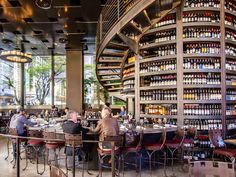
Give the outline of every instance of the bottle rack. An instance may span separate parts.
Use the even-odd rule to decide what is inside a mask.
[[[139,106],[136,110],[141,118],[158,118],[177,119],[177,123],[182,125],[188,123],[192,125],[191,121],[200,122],[196,125],[211,128],[220,127],[226,136],[228,130],[236,129],[236,2],[232,0],[186,0],[183,12],[179,10],[173,11],[147,31],[139,41],[139,54],[141,57],[135,64],[135,77],[139,78],[138,86],[135,82],[135,87],[140,87],[135,92],[135,99]],[[167,114],[167,112],[162,110],[163,106],[165,109],[170,107],[176,109],[175,114]]]

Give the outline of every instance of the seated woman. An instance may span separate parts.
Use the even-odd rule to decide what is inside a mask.
[[[73,134],[78,134],[82,133],[82,135],[84,138],[89,131],[89,129],[85,128],[83,128],[81,124],[77,119],[77,113],[74,111],[69,111],[67,115],[67,119],[68,119],[62,126],[63,131],[64,133]],[[86,149],[85,144],[82,145],[85,147],[76,150],[75,154],[82,157],[85,157],[85,151],[87,148]],[[71,147],[66,147],[65,152],[68,156],[71,156],[73,151],[73,148]]]
[[[108,110],[103,110],[102,119],[99,121],[98,122],[97,127],[93,130],[90,131],[97,132],[101,135],[99,135],[99,139],[100,141],[104,141],[104,138],[108,136],[117,136],[119,133],[118,120],[115,118],[111,116],[111,112]],[[102,149],[111,149],[112,147],[110,143],[108,142],[102,142],[104,143],[99,143],[99,147]]]

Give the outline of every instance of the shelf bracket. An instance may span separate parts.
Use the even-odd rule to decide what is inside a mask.
[[[138,54],[138,43],[134,40],[128,37],[122,33],[118,32],[120,33],[117,33],[117,34],[129,47],[135,54]]]

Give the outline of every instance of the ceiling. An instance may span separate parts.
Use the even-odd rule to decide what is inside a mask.
[[[52,51],[56,54],[64,55],[67,50],[75,50],[88,49],[84,52],[90,53],[94,52],[95,46],[96,27],[99,14],[106,0],[51,0],[52,4],[51,8],[46,10],[38,7],[35,3],[35,0],[0,0],[0,50],[19,49],[35,55],[50,55]]]

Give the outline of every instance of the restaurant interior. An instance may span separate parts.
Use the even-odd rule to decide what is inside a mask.
[[[113,177],[119,176],[136,177],[236,177],[235,161],[236,155],[236,0],[0,0],[0,171],[0,177],[74,177],[78,176]]]

